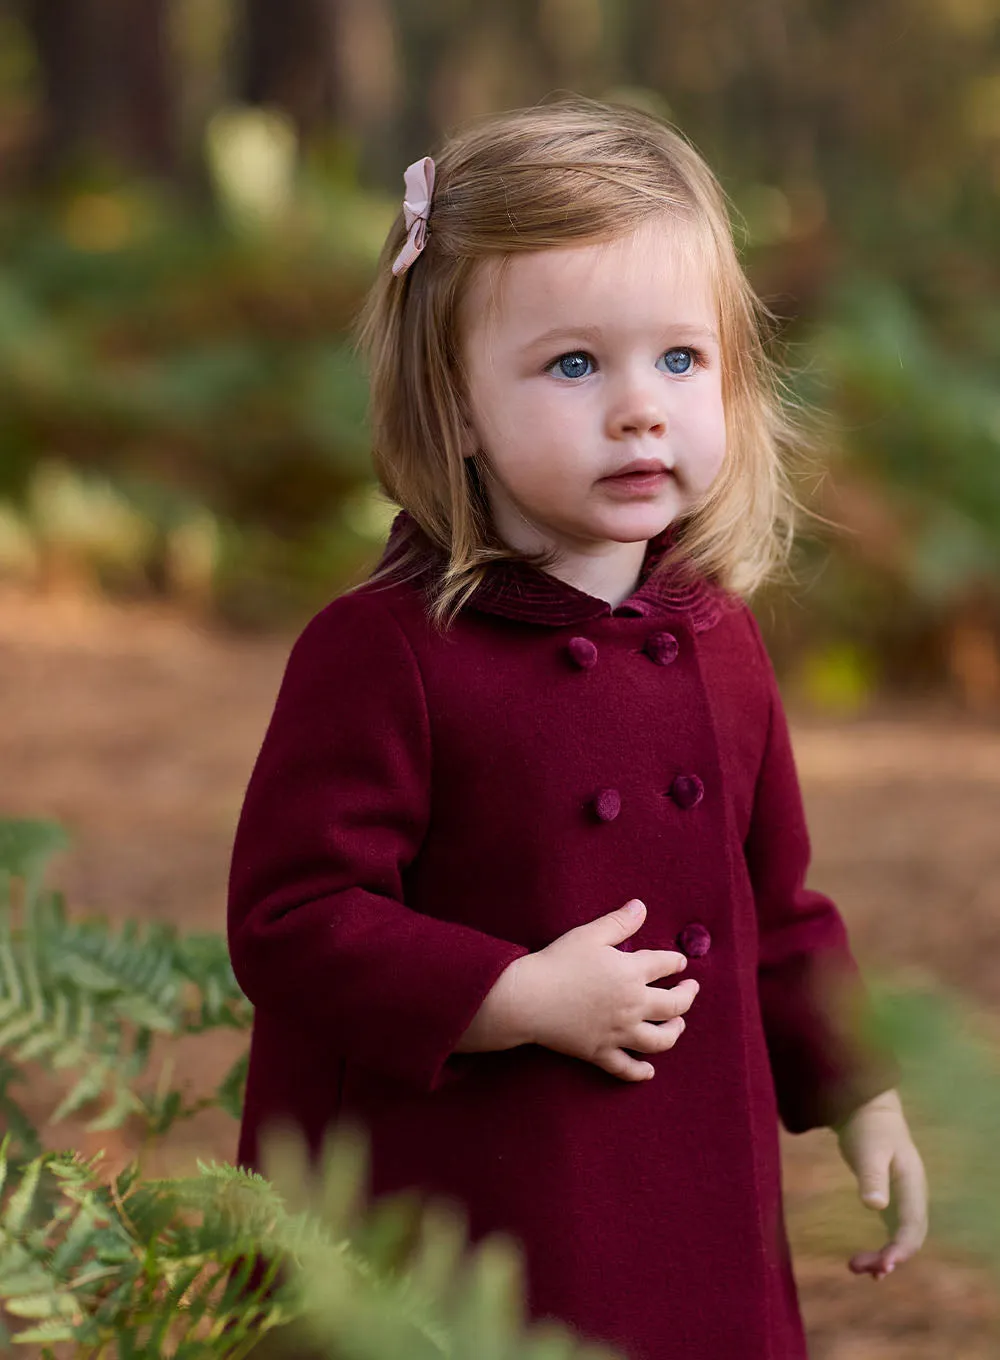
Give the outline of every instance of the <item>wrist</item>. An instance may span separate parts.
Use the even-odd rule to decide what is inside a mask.
[[[858,1106],[845,1118],[838,1124],[834,1125],[834,1131],[839,1135],[848,1129],[854,1120],[862,1115],[879,1112],[890,1112],[902,1115],[903,1111],[900,1098],[897,1090],[893,1088],[880,1093]]]
[[[902,1111],[901,1101],[897,1090],[893,1088],[878,1094],[859,1106],[859,1110],[892,1110],[898,1112]]]
[[[498,1051],[515,1047],[530,1041],[531,1026],[524,999],[531,993],[524,985],[523,974],[519,967],[528,956],[521,956],[508,965],[499,976],[482,1002],[479,1009],[455,1046],[456,1052],[473,1052]]]
[[[511,1047],[536,1042],[536,1008],[534,1004],[537,954],[525,954],[514,960],[502,974],[498,984],[500,991],[498,1002],[501,1015],[501,1024],[510,1041],[504,1046]]]

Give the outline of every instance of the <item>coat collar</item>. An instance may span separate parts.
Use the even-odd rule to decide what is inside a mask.
[[[694,633],[712,628],[722,615],[726,594],[682,562],[665,568],[658,565],[674,541],[673,526],[669,526],[649,542],[635,591],[615,607],[521,560],[504,560],[487,565],[481,581],[464,606],[511,619],[556,627],[578,624],[603,617],[657,617],[668,614],[685,616]],[[443,555],[406,510],[398,512],[391,527],[383,563],[406,543],[410,553],[429,571],[443,562]]]

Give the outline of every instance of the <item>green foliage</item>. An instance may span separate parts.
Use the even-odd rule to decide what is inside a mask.
[[[343,515],[344,500],[372,486],[363,376],[346,339],[389,223],[400,208],[401,168],[464,118],[461,93],[472,82],[496,109],[531,102],[558,88],[639,105],[679,123],[721,176],[752,278],[788,328],[793,360],[822,382],[802,384],[834,418],[835,478],[860,485],[885,513],[860,533],[808,547],[808,610],[785,614],[797,648],[836,649],[849,642],[871,657],[880,683],[943,678],[926,659],[973,596],[977,623],[1000,647],[995,374],[1000,348],[996,290],[998,26],[989,0],[888,0],[850,12],[828,5],[777,6],[766,24],[753,6],[710,0],[696,8],[581,0],[573,25],[554,7],[439,0],[341,8],[336,48],[316,49],[306,23],[256,86],[264,107],[234,106],[254,42],[251,12],[229,0],[183,0],[171,7],[170,61],[160,67],[179,171],[156,182],[139,180],[122,155],[135,98],[149,116],[159,97],[139,88],[106,108],[93,60],[123,29],[98,6],[65,37],[78,78],[71,127],[52,107],[59,48],[35,41],[28,7],[0,16],[0,101],[13,165],[38,153],[60,177],[44,200],[22,181],[0,215],[0,494],[0,568],[33,579],[73,569],[110,591],[158,590],[188,596],[238,622],[283,623],[306,615],[367,566],[380,545]],[[55,542],[36,489],[39,465],[70,469],[91,530]],[[321,90],[343,92],[335,123],[303,112]],[[61,130],[68,159],[31,129]]]
[[[214,1103],[239,1116],[246,1059],[240,1058],[212,1096],[186,1107],[178,1091],[136,1089],[148,1066],[153,1034],[173,1036],[248,1025],[250,1009],[233,979],[223,938],[207,934],[180,937],[167,926],[109,928],[104,921],[71,922],[61,897],[41,888],[46,865],[68,842],[60,827],[41,821],[0,821],[0,1105],[7,1131],[0,1145],[0,1303],[13,1331],[0,1320],[0,1345],[71,1346],[79,1359],[113,1354],[127,1360],[239,1360],[273,1332],[286,1356],[303,1344],[333,1360],[615,1360],[607,1347],[579,1346],[568,1329],[554,1323],[524,1326],[522,1253],[515,1241],[498,1234],[470,1247],[462,1211],[449,1201],[427,1203],[407,1192],[367,1206],[368,1152],[365,1132],[345,1121],[330,1130],[318,1160],[311,1159],[296,1129],[265,1130],[263,1154],[267,1177],[227,1165],[199,1164],[199,1176],[145,1180],[136,1161],[108,1180],[97,1158],[47,1150],[8,1088],[26,1079],[25,1063],[42,1060],[58,1069],[72,1069],[77,1080],[52,1116],[53,1122],[92,1102],[103,1106],[88,1128],[113,1128],[130,1115],[142,1116],[148,1136],[164,1135],[176,1120]]]
[[[149,1069],[153,1035],[181,1036],[219,1027],[248,1028],[251,1008],[235,983],[224,939],[209,933],[183,937],[168,923],[151,923],[140,929],[132,921],[115,930],[105,920],[71,921],[61,895],[41,888],[48,857],[67,844],[61,828],[45,822],[0,822],[0,1104],[20,1155],[38,1155],[38,1135],[9,1089],[27,1080],[23,1065],[42,1061],[56,1070],[79,1071],[78,1078],[52,1115],[54,1122],[88,1106],[100,1106],[86,1127],[111,1130],[133,1115],[141,1117],[151,1135],[164,1134],[173,1123],[216,1103],[234,1113],[239,1110],[246,1060],[241,1056],[213,1095],[186,1104],[178,1090],[135,1089]]]
[[[926,987],[901,988],[885,985],[876,992],[876,1024],[899,1056],[909,1105],[925,1134],[925,1143],[930,1152],[934,1229],[953,1243],[1000,1269],[1000,1075],[996,1039],[958,1000]]]
[[[0,1213],[0,1296],[9,1315],[29,1323],[7,1339],[15,1344],[75,1343],[77,1356],[101,1355],[108,1346],[120,1357],[187,1360],[246,1356],[264,1333],[298,1324],[290,1336],[307,1341],[313,1354],[362,1360],[615,1360],[609,1347],[577,1345],[568,1329],[554,1323],[525,1327],[522,1306],[523,1277],[520,1250],[503,1234],[485,1239],[470,1251],[464,1221],[449,1203],[414,1205],[406,1196],[386,1197],[370,1208],[362,1202],[367,1150],[362,1134],[345,1124],[329,1137],[315,1170],[308,1167],[304,1147],[286,1131],[268,1143],[281,1185],[229,1165],[200,1164],[198,1177],[142,1181],[134,1164],[109,1183],[101,1180],[98,1163],[70,1153],[46,1153],[32,1160],[10,1190]],[[0,1151],[0,1193],[4,1184],[6,1139]]]
[[[177,558],[196,525],[211,522],[213,541],[199,594],[224,613],[247,618],[259,600],[257,623],[324,601],[374,547],[340,514],[346,501],[372,484],[364,378],[346,333],[365,286],[374,247],[389,221],[385,201],[340,184],[337,195],[304,189],[280,229],[244,239],[211,213],[141,188],[74,192],[56,206],[10,209],[0,216],[0,403],[0,571],[42,580],[71,566],[109,590],[186,592]],[[346,235],[335,227],[347,216],[356,224]],[[271,592],[257,590],[259,578],[271,576]],[[270,545],[287,545],[284,560]]]
[[[22,1345],[76,1341],[79,1355],[97,1354],[114,1342],[118,1356],[244,1355],[256,1336],[287,1319],[288,1310],[281,1300],[262,1297],[274,1278],[275,1266],[241,1298],[239,1291],[249,1275],[249,1259],[240,1275],[229,1278],[255,1241],[232,1208],[227,1186],[239,1173],[209,1173],[213,1195],[187,1193],[169,1183],[141,1182],[133,1164],[108,1184],[100,1178],[97,1159],[87,1160],[74,1153],[44,1153],[28,1162],[0,1212],[0,1297],[9,1316],[29,1322],[7,1340]],[[0,1153],[0,1191],[6,1170],[6,1138]]]
[[[979,353],[940,336],[898,286],[884,278],[859,276],[846,280],[837,292],[832,312],[816,339],[817,365],[835,394],[838,409],[850,423],[845,459],[874,477],[905,530],[898,569],[912,597],[927,607],[950,606],[973,585],[990,583],[1000,597],[1000,400],[997,395],[996,370],[1000,347],[981,346]]]

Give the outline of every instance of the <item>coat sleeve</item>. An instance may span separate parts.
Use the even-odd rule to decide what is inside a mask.
[[[431,740],[418,663],[404,631],[387,606],[357,593],[338,598],[308,624],[291,651],[271,719],[250,779],[236,832],[229,880],[228,935],[231,960],[240,985],[253,1005],[329,1037],[334,1051],[418,1090],[430,1092],[467,1071],[479,1055],[451,1052],[501,973],[527,949],[463,925],[411,909],[404,900],[404,872],[418,854],[430,815]]]
[[[873,1037],[869,998],[848,941],[845,923],[832,900],[804,885],[812,853],[787,721],[774,672],[756,621],[747,610],[767,684],[769,707],[768,735],[756,785],[751,821],[744,849],[755,896],[759,931],[758,993],[781,1119],[790,1133],[843,1122],[857,1107],[896,1084],[900,1075],[894,1056]]]

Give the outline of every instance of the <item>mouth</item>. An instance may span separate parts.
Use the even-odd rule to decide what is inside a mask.
[[[603,481],[614,481],[626,479],[635,480],[644,478],[651,481],[656,478],[668,475],[669,471],[660,459],[636,459],[617,471],[602,478]]]
[[[623,492],[636,493],[654,493],[659,492],[673,474],[659,459],[640,459],[632,462],[617,472],[600,479],[602,484]]]

